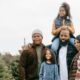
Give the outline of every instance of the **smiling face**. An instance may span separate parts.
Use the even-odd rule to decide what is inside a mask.
[[[61,41],[64,42],[68,41],[70,37],[70,33],[69,30],[63,30],[60,32],[60,36],[59,36]]]
[[[80,50],[80,41],[76,39],[75,38],[74,45],[79,52]]]
[[[33,43],[36,45],[40,45],[42,43],[42,39],[43,39],[41,35],[39,33],[35,33],[32,37]]]
[[[46,52],[45,58],[46,56],[46,60],[51,60],[52,56],[50,51],[48,49]]]
[[[59,15],[60,17],[64,17],[66,14],[65,8],[64,7],[60,7],[59,11]]]

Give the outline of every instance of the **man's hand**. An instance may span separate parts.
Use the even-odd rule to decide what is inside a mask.
[[[32,48],[32,44],[30,43],[22,46],[22,50],[29,50],[27,49]]]
[[[20,51],[19,49],[19,53],[22,53],[23,50],[30,50],[28,49],[32,48],[32,44],[30,43],[27,44],[22,46],[21,49]]]

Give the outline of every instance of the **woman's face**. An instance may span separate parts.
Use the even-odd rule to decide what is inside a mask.
[[[64,7],[60,7],[59,11],[59,15],[60,17],[64,17],[66,14],[65,8]]]
[[[50,60],[52,58],[51,53],[48,49],[46,52],[45,58],[46,57],[47,60]]]
[[[80,41],[76,39],[75,40],[74,45],[79,52],[80,50]]]

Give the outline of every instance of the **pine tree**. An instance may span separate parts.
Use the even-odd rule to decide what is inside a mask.
[[[10,67],[11,73],[15,80],[19,80],[18,71],[18,67],[19,61],[18,60],[14,60],[10,65]]]
[[[6,66],[5,62],[2,58],[2,56],[0,56],[0,80],[15,80],[12,75],[10,70],[9,70],[8,66]]]

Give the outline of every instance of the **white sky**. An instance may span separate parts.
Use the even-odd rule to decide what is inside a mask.
[[[80,6],[80,0],[0,0],[0,52],[10,51],[11,52],[15,54],[17,54],[19,49],[21,48],[21,45],[23,45],[24,37],[26,38],[26,45],[28,42],[32,42],[31,37],[32,31],[37,28],[41,30],[42,30],[44,37],[43,42],[44,44],[48,44],[50,43],[52,38],[51,31],[51,24],[53,20],[54,20],[58,13],[59,6],[60,6],[62,2],[68,2],[66,3],[70,4],[72,17],[73,17],[73,21],[75,28],[75,35],[80,34],[79,32],[80,30],[80,8],[79,10]]]

